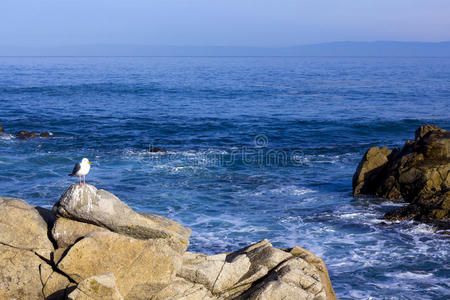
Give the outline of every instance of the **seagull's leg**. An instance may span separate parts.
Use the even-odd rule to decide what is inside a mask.
[[[81,176],[79,177],[80,183],[80,185],[82,185],[81,182]]]
[[[83,175],[83,179],[84,183],[83,182],[84,186],[86,184],[85,181],[85,175]]]

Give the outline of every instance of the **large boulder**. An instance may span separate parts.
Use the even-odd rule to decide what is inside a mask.
[[[393,200],[401,199],[406,201],[409,205],[387,213],[385,218],[389,220],[416,220],[426,222],[432,222],[439,220],[439,224],[446,224],[450,218],[449,210],[450,204],[449,190],[450,186],[450,132],[436,126],[426,125],[416,129],[414,141],[408,141],[401,150],[395,149],[391,152],[385,147],[381,148],[375,147],[370,149],[363,158],[358,167],[353,178],[353,188],[354,196],[371,195]]]
[[[105,190],[97,190],[94,186],[86,184],[87,185],[74,184],[66,191],[55,205],[53,211],[58,215],[66,218],[96,225],[107,229],[111,231],[139,239],[165,239],[176,249],[182,254],[188,247],[191,230],[182,226],[178,223],[172,220],[159,216],[151,214],[140,214],[134,211],[127,205],[114,195]]]
[[[127,295],[134,290],[145,290],[155,293],[170,283],[174,278],[182,263],[182,256],[167,245],[165,240],[159,239],[141,240],[111,232],[94,232],[89,234],[72,246],[62,258],[57,265],[58,269],[67,274],[78,283],[94,275],[108,273],[113,273],[117,281],[117,287],[121,295],[128,299]],[[137,298],[132,296],[130,299]]]
[[[0,198],[0,299],[55,299],[59,296],[64,295],[66,289],[71,283],[66,276],[53,271],[52,255],[54,248],[52,243],[48,237],[48,231],[54,219],[50,212],[45,209],[31,206],[21,199],[9,198]]]

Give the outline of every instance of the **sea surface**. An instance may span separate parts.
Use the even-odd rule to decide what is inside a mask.
[[[386,211],[403,205],[380,199],[353,199],[351,177],[366,149],[376,145],[401,147],[407,139],[413,139],[415,128],[428,123],[450,129],[450,58],[254,57],[0,57],[0,120],[8,133],[15,133],[20,130],[49,131],[55,135],[49,139],[18,140],[7,134],[0,138],[0,195],[24,199],[33,204],[50,208],[76,179],[67,176],[76,162],[85,156],[93,162],[87,182],[113,193],[136,210],[160,214],[178,221],[193,229],[190,250],[209,254],[234,250],[265,238],[278,247],[303,246],[325,260],[338,299],[450,299],[450,238],[424,224],[383,222],[381,218]],[[164,154],[150,152],[152,146],[168,149]]]

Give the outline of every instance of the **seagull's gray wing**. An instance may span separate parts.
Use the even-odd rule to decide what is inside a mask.
[[[81,169],[81,165],[80,163],[76,163],[71,174],[68,174],[68,176],[76,176],[76,173]]]

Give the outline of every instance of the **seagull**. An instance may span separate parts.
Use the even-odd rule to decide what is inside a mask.
[[[75,177],[79,177],[80,181],[80,185],[86,184],[85,183],[85,176],[89,173],[90,169],[90,165],[91,163],[87,158],[83,158],[80,163],[76,163],[71,174],[68,174],[68,176]],[[83,184],[81,181],[81,177],[83,177]]]

